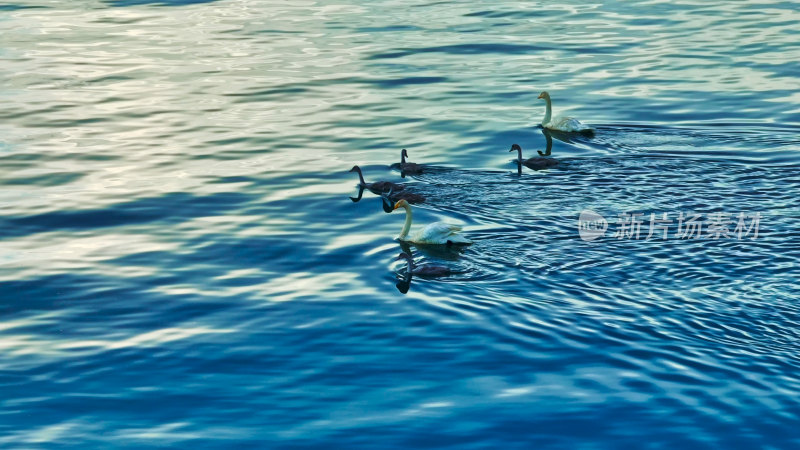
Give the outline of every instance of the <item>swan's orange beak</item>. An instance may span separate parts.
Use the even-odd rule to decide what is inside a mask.
[[[397,202],[396,203],[393,208],[393,210],[395,210],[401,207],[401,204],[402,200]]]
[[[541,99],[544,98],[543,94],[540,94],[537,98],[537,99]]]

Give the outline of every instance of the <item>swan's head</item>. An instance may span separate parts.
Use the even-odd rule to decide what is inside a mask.
[[[409,207],[409,203],[404,199],[402,199],[395,203],[393,210],[395,210],[401,208],[405,208]]]
[[[402,157],[408,157],[407,149],[403,148],[401,154]]]
[[[359,166],[355,165],[348,171],[351,172],[359,172],[361,171]]]
[[[412,258],[408,253],[404,252],[400,253],[395,259],[396,260],[407,259],[405,260],[412,259]]]
[[[410,287],[410,281],[406,281],[402,280],[397,283],[396,284],[397,289],[403,294],[407,293]]]
[[[548,92],[546,91],[544,91],[539,94],[538,99],[550,99],[550,96]]]
[[[381,195],[382,205],[383,209],[385,213],[392,213],[393,211],[393,205],[390,199],[385,195]]]
[[[516,151],[520,151],[520,153],[522,149],[521,148],[518,144],[512,144],[512,145],[509,151],[510,152]]]

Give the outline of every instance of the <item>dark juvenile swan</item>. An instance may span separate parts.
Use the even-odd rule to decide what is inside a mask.
[[[399,169],[406,174],[419,174],[423,173],[424,166],[411,162],[407,162],[406,159],[408,156],[407,150],[404,148],[401,152],[401,162],[393,166]]]
[[[359,186],[367,189],[376,194],[380,194],[386,192],[390,190],[397,191],[401,191],[406,188],[404,185],[390,182],[386,181],[379,181],[371,183],[366,183],[363,176],[362,172],[359,166],[355,165],[349,172],[357,172],[360,180]]]
[[[400,200],[406,200],[408,203],[413,204],[423,203],[426,199],[423,195],[410,192],[406,190],[399,192],[394,193],[392,188],[385,195],[393,204]]]
[[[397,260],[404,259],[406,260],[408,264],[405,279],[406,282],[410,282],[411,276],[413,275],[425,277],[436,277],[450,275],[452,272],[450,268],[443,266],[428,265],[420,266],[415,266],[412,256],[404,252],[398,255]]]
[[[426,198],[422,194],[417,194],[407,191],[402,191],[394,194],[390,188],[388,193],[381,194],[383,204],[383,208],[386,213],[391,213],[394,209],[394,204],[400,200],[405,200],[411,204],[416,204],[425,202]]]
[[[518,151],[518,164],[523,165],[531,169],[535,170],[539,170],[549,168],[558,164],[557,160],[551,158],[537,157],[527,159],[523,159],[522,155],[522,151],[521,147],[517,144],[513,144],[508,152]]]

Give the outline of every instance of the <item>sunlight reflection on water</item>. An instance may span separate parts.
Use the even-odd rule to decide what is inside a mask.
[[[386,447],[449,445],[506,448],[641,445],[642,438],[668,446],[788,446],[796,441],[799,384],[796,355],[800,312],[792,295],[798,274],[798,109],[796,8],[784,2],[614,2],[602,4],[465,3],[380,1],[371,3],[119,0],[80,5],[61,1],[1,6],[0,159],[5,170],[0,178],[0,269],[3,415],[0,444],[47,446],[76,441],[83,446],[232,445]],[[632,212],[759,212],[765,217],[756,240],[580,240],[576,220],[585,208],[610,217]],[[394,241],[405,219],[400,212],[385,214],[381,198],[367,191],[355,203],[357,176],[347,171],[357,163],[368,180],[402,183],[426,199],[414,206],[414,227],[439,220],[461,223],[474,244],[464,249],[417,248]],[[560,163],[545,170],[518,169],[508,148],[516,142],[528,158],[549,147],[540,127],[545,105],[535,98],[542,89],[552,93],[554,113],[573,115],[596,128],[595,138],[555,135],[548,155]],[[400,251],[413,251],[417,263],[448,266],[456,273],[444,278],[413,277],[405,294],[397,286],[406,265],[394,261]],[[427,171],[405,177],[390,168],[402,147]]]

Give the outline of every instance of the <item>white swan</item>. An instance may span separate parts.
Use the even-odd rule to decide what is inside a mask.
[[[410,237],[408,235],[412,221],[412,212],[409,203],[405,200],[399,200],[394,206],[393,210],[401,208],[405,209],[406,215],[405,222],[398,239],[418,244],[470,244],[473,242],[458,233],[462,228],[461,226],[442,222],[437,222],[430,224],[419,230]]]
[[[543,127],[548,129],[566,132],[577,132],[591,135],[594,131],[592,128],[571,117],[564,117],[560,116],[552,119],[552,105],[550,96],[547,91],[542,91],[538,97],[538,99],[544,99],[546,102],[546,110],[545,115],[541,123]]]

